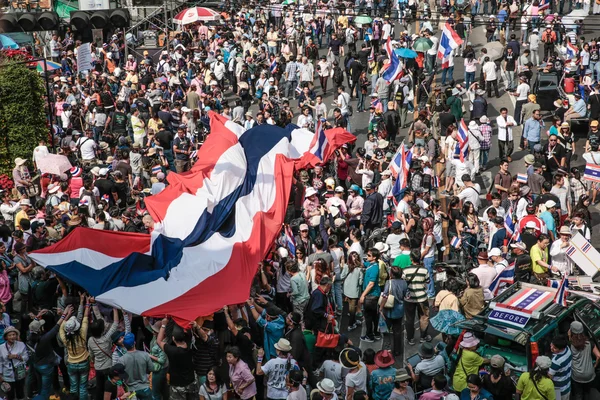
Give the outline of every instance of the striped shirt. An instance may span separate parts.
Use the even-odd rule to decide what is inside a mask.
[[[419,303],[427,301],[427,285],[430,279],[427,269],[423,266],[418,266],[412,265],[403,269],[403,278],[408,284],[409,297],[406,301],[415,303]]]
[[[562,396],[569,394],[571,390],[571,376],[572,354],[568,346],[564,351],[553,355],[551,367],[549,373],[552,377],[554,383],[555,389],[560,390]]]

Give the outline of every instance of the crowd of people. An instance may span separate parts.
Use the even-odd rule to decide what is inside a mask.
[[[569,30],[561,23],[565,2],[555,2],[545,12],[537,0],[530,4],[484,1],[427,3],[364,0],[349,8],[310,4],[245,6],[225,11],[219,24],[186,24],[164,52],[139,58],[125,52],[125,38],[118,32],[101,46],[92,45],[94,71],[77,71],[76,55],[79,42],[71,32],[51,37],[49,54],[62,67],[52,73],[49,101],[57,136],[40,141],[29,159],[16,158],[13,173],[14,190],[0,191],[0,312],[0,387],[8,399],[48,398],[62,391],[78,399],[202,399],[368,400],[513,399],[544,400],[589,399],[600,354],[580,322],[572,322],[568,335],[552,338],[552,354],[539,356],[529,371],[517,377],[500,354],[487,359],[476,352],[480,339],[472,333],[447,334],[434,346],[430,316],[448,309],[469,320],[482,312],[493,295],[489,285],[514,261],[517,281],[541,284],[579,271],[565,253],[575,232],[592,239],[591,205],[596,203],[597,188],[571,163],[577,153],[590,164],[600,164],[598,76],[598,44],[578,37],[581,25]],[[36,265],[28,253],[50,246],[78,227],[149,234],[155,224],[145,208],[144,197],[158,195],[168,184],[168,174],[189,172],[210,129],[208,112],[216,112],[248,129],[267,123],[284,127],[291,123],[314,131],[321,122],[353,132],[354,113],[369,113],[367,140],[362,146],[344,145],[330,161],[296,173],[285,220],[293,237],[279,239],[258,268],[246,304],[231,304],[183,329],[167,318],[151,320],[99,304],[80,289]],[[548,133],[530,83],[534,72],[558,73],[574,102],[558,100]],[[402,75],[389,84],[383,76],[388,38],[394,50],[410,50],[417,41],[427,41],[429,49],[401,59]],[[464,41],[441,68],[436,61],[440,31],[448,23]],[[401,138],[409,145],[412,158],[405,188],[396,191],[394,161]],[[68,157],[74,167],[60,176],[40,172],[37,163],[53,151]],[[517,97],[513,116],[504,107],[492,121],[486,98],[500,96],[498,83],[504,75],[507,95]],[[435,282],[435,263],[457,258],[470,268],[468,275]],[[468,39],[476,29],[485,30],[488,41],[500,41],[505,51],[497,57],[475,51]],[[591,131],[585,144],[576,147],[569,121],[589,115]],[[578,47],[578,65],[568,73],[557,49],[568,42]],[[361,328],[360,343],[374,343],[389,335],[390,349],[361,351],[349,333]],[[499,168],[489,189],[477,183],[480,173],[497,165],[488,155],[497,144]],[[528,150],[522,175],[509,173],[515,148]],[[418,344],[420,361],[413,365],[404,361],[404,347]],[[468,155],[464,154],[458,128],[467,120]],[[464,81],[454,75],[454,58],[464,59]],[[358,13],[372,22],[355,23]]]

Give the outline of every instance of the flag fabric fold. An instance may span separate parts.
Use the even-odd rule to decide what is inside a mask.
[[[448,66],[450,53],[459,46],[462,45],[463,41],[457,33],[452,27],[449,23],[446,23],[443,29],[442,34],[439,41],[437,57],[442,60],[442,67]]]
[[[263,125],[247,130],[215,113],[211,117],[211,133],[198,153],[198,161],[188,174],[168,174],[169,186],[158,195],[146,198],[147,209],[155,221],[154,230],[151,235],[133,234],[77,228],[65,238],[54,245],[30,254],[32,259],[58,275],[81,286],[100,302],[142,315],[156,317],[169,315],[182,324],[217,311],[225,305],[246,301],[258,265],[280,233],[286,209],[296,161],[306,159],[311,137],[298,130]],[[337,148],[331,144],[331,152]]]
[[[393,50],[391,43],[391,38],[388,37],[388,39],[385,45],[385,50],[387,54],[389,62],[382,76],[387,82],[389,84],[395,80],[399,75],[402,71],[402,64],[397,56]]]
[[[553,303],[558,304],[564,307],[567,307],[568,286],[568,282],[567,275],[565,275],[562,279],[559,286],[554,298],[553,299]]]

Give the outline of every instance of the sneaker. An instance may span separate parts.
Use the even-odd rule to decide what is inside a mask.
[[[374,337],[375,341],[378,341],[382,339],[382,336],[380,335],[375,335]]]
[[[413,339],[411,339],[407,341],[408,344],[412,346],[416,344],[416,341]]]
[[[355,322],[355,324],[348,326],[347,330],[350,331],[352,331],[356,329],[357,327],[358,329],[358,326]]]
[[[361,335],[360,340],[368,343],[373,343],[374,341],[374,339],[370,338],[367,336],[362,336]]]
[[[431,342],[432,338],[430,335],[426,335],[428,336],[422,337],[420,339],[420,343],[423,343],[427,341],[427,342]]]

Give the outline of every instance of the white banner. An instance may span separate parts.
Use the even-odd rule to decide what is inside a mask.
[[[566,253],[574,263],[590,277],[594,277],[600,270],[600,254],[578,231],[572,238],[570,244],[572,245],[567,249]]]
[[[88,10],[106,10],[110,8],[109,5],[109,0],[79,0],[79,10],[85,11]]]
[[[90,43],[84,43],[77,48],[77,64],[78,72],[82,72],[88,70],[93,70],[92,59],[91,48]]]

